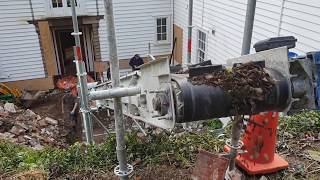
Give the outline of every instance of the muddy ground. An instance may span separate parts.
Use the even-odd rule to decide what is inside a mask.
[[[283,138],[278,141],[279,144],[278,148],[279,154],[289,162],[289,169],[265,176],[268,179],[294,179],[294,177],[299,177],[295,179],[320,179],[320,167],[319,163],[306,154],[306,150],[313,150],[320,151],[320,141],[305,141],[295,138]],[[131,179],[138,180],[144,179],[148,180],[159,179],[182,179],[180,180],[190,179],[192,168],[186,169],[177,168],[177,167],[169,165],[146,165],[148,166],[137,165],[134,172],[131,176]],[[61,99],[64,94],[63,92],[56,92],[54,93],[50,93],[42,98],[30,107],[31,110],[43,117],[50,117],[60,121],[63,117],[61,110]],[[64,175],[61,179],[118,179],[114,176],[113,172],[97,173],[93,171],[88,171],[86,172],[75,172]],[[101,142],[105,136],[105,130],[94,120],[94,134],[96,134],[95,138],[96,142]],[[111,130],[114,126],[114,120],[110,118],[104,113],[97,114],[97,115],[104,125]],[[33,172],[26,172],[10,176],[13,177],[28,177],[28,174]],[[261,176],[250,176],[246,175],[243,179],[260,179]],[[290,147],[283,148],[283,145]],[[129,129],[132,124],[132,122],[128,127]]]

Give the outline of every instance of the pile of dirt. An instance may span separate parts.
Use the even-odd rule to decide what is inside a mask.
[[[236,112],[240,112],[245,111],[241,108],[250,106],[253,113],[256,105],[259,101],[263,101],[267,98],[271,91],[274,85],[273,81],[263,67],[255,63],[245,63],[243,64],[239,64],[233,67],[231,71],[225,70],[217,71],[212,73],[191,77],[189,80],[195,85],[203,85],[203,84],[222,88],[225,94],[231,97],[232,101],[232,107]]]
[[[9,141],[17,144],[21,144],[37,149],[42,149],[46,145],[58,147],[65,147],[68,145],[66,137],[70,132],[69,128],[68,128],[61,118],[57,120],[48,116],[42,116],[36,113],[29,109],[21,109],[16,106],[12,103],[7,103],[2,106],[0,105],[1,112],[0,113],[0,139]]]

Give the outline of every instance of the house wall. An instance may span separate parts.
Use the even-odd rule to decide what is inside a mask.
[[[131,58],[135,54],[139,54],[144,58],[148,52],[148,43],[151,43],[151,54],[156,55],[169,54],[171,51],[171,32],[169,37],[170,37],[169,43],[165,44],[156,44],[155,36],[156,30],[156,17],[169,16],[167,17],[172,18],[171,0],[138,0],[134,1],[126,0],[118,0],[114,2],[114,11],[117,41],[118,55],[119,59],[127,59]],[[105,19],[101,19],[99,26],[99,34],[101,53],[101,57],[103,61],[109,60],[108,47],[107,35],[106,28],[106,23]],[[90,9],[92,12],[97,8],[92,4]],[[99,13],[104,15],[104,9],[100,7],[100,11]],[[100,1],[99,6],[103,6],[103,1]]]
[[[1,65],[0,70],[0,82],[15,81],[28,79],[45,78],[44,66],[38,38],[34,25],[28,23],[27,20],[32,20],[32,16],[28,1],[0,1],[0,61]],[[34,6],[37,10],[33,11],[38,15],[43,14],[42,7],[41,3]]]
[[[64,14],[55,15],[49,11],[48,3],[51,0],[31,0],[33,8],[33,16],[28,0],[23,1],[0,1],[0,63],[1,67],[0,74],[0,82],[8,82],[40,78],[46,78],[48,75],[47,70],[44,64],[46,62],[41,52],[41,47],[39,42],[39,38],[34,25],[30,23],[34,17],[36,21],[48,18],[59,17],[64,15],[71,16],[67,8]],[[156,17],[161,16],[167,16],[172,19],[172,10],[171,6],[172,0],[138,0],[134,1],[128,0],[114,0],[114,9],[118,51],[119,59],[128,59],[135,54],[140,54],[143,58],[148,52],[148,43],[151,43],[151,54],[156,55],[170,54],[171,50],[171,38],[167,44],[156,44],[155,38],[156,30]],[[94,40],[95,48],[99,48],[100,52],[96,56],[97,60],[109,61],[106,27],[106,21],[101,19],[98,27],[93,28],[93,34],[100,38]],[[104,9],[103,0],[79,0],[81,9],[78,15],[87,16],[91,16],[104,15]],[[173,21],[170,18],[170,23]]]
[[[192,56],[192,62],[197,63],[197,47],[198,29],[207,33],[207,54],[206,59],[211,59],[215,64],[225,63],[226,59],[234,57],[240,56],[242,44],[244,24],[245,24],[246,6],[247,0],[200,0],[194,2],[193,17]],[[303,53],[320,49],[320,16],[318,12],[320,12],[320,1],[314,0],[307,0],[303,1],[295,0],[257,0],[257,6],[252,40],[252,44],[256,43],[257,41],[272,37],[294,35],[298,40],[297,47],[292,51]],[[174,6],[174,23],[183,29],[184,34],[187,35],[188,11],[188,0],[176,0]],[[183,36],[183,59],[186,63],[187,51],[187,37]],[[254,52],[253,48],[250,52]]]

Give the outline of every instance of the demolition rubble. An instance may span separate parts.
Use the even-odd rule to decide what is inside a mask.
[[[29,109],[21,109],[16,106],[12,103],[5,103],[4,105],[0,104],[0,140],[6,140],[18,144],[26,145],[35,149],[41,149],[45,146],[65,147],[68,145],[67,136],[71,133],[68,127],[61,120],[57,120],[50,117],[43,117]]]
[[[211,73],[204,74],[190,78],[191,82],[196,85],[201,85],[203,84],[222,88],[224,92],[232,99],[232,104],[233,108],[240,112],[243,111],[242,108],[248,105],[251,107],[251,110],[253,113],[257,103],[261,102],[266,100],[271,91],[274,86],[274,82],[266,71],[263,66],[253,63],[245,63],[243,64],[239,64],[230,70],[224,70],[218,71]]]

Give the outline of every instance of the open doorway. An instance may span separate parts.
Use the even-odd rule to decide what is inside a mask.
[[[76,75],[76,67],[74,61],[73,63],[74,57],[73,48],[75,44],[74,39],[74,38],[71,34],[74,30],[65,28],[65,29],[60,28],[58,29],[54,29],[53,32],[56,56],[59,75]],[[90,29],[91,28],[85,27],[83,27],[79,30],[84,34],[80,36],[80,37],[83,61],[85,62],[85,66],[86,70],[89,74],[93,73],[93,63],[94,59],[91,34]]]

